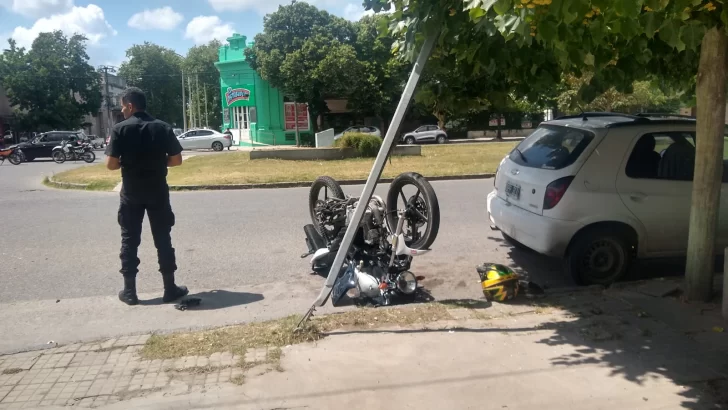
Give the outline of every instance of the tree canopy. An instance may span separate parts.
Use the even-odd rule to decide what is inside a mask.
[[[197,118],[197,108],[199,108],[201,119],[197,122],[218,130],[222,124],[219,73],[214,65],[218,60],[218,51],[222,44],[216,39],[207,44],[192,47],[188,52],[182,64],[186,76],[190,76],[193,85],[190,99],[192,103],[188,113],[188,120],[191,112]],[[194,85],[197,80],[199,84],[199,93]],[[207,118],[204,117],[207,112]]]
[[[146,41],[144,44],[134,45],[127,50],[126,54],[128,61],[122,63],[118,73],[129,85],[139,87],[146,93],[148,110],[152,115],[173,125],[182,126],[183,118],[181,111],[182,103],[181,67],[183,58],[172,50]]]
[[[83,117],[89,113],[98,111],[101,104],[100,79],[92,66],[88,64],[89,57],[86,52],[86,37],[78,34],[67,38],[60,30],[41,34],[34,40],[30,49],[18,48],[14,40],[9,39],[9,46],[0,57],[0,79],[6,89],[10,103],[18,109],[17,116],[20,129],[45,131],[55,129],[75,130],[83,127]]]

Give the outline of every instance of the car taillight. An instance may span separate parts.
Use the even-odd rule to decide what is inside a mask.
[[[224,136],[225,139],[231,139],[231,136],[226,134]]]
[[[545,210],[551,209],[555,207],[560,201],[563,197],[566,191],[575,177],[569,176],[554,181],[547,186],[544,199],[543,208]]]

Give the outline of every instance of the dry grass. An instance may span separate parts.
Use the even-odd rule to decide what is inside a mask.
[[[249,153],[241,151],[216,155],[198,156],[185,160],[182,166],[170,169],[168,179],[169,185],[186,185],[235,184],[312,181],[319,176],[328,175],[338,179],[363,179],[367,177],[373,164],[373,158],[361,158],[332,161],[249,160]],[[387,162],[383,174],[383,178],[391,178],[403,172],[412,171],[420,173],[427,177],[490,173],[494,172],[501,159],[516,145],[514,142],[469,144],[455,144],[444,146],[422,146],[422,157],[392,157],[391,162]],[[54,176],[55,181],[88,184],[92,184],[88,189],[110,190],[120,182],[119,171],[109,171],[102,165],[95,165],[67,171]]]
[[[247,349],[266,347],[270,347],[267,358],[268,363],[278,368],[281,355],[280,347],[293,344],[315,341],[325,337],[325,333],[337,330],[371,328],[400,325],[406,326],[450,319],[452,318],[443,305],[433,303],[401,308],[382,309],[364,308],[313,318],[303,329],[294,330],[301,316],[291,316],[277,320],[226,327],[212,330],[188,333],[180,333],[168,335],[154,335],[147,342],[141,351],[142,357],[149,360],[162,359],[173,359],[188,356],[208,356],[217,352],[231,352],[242,357]]]
[[[85,166],[62,172],[53,176],[54,181],[89,185],[87,189],[92,190],[112,190],[121,180],[121,175],[120,171],[109,171],[104,164],[96,164],[98,165]]]

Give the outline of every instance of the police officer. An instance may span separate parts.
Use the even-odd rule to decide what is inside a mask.
[[[121,169],[122,185],[118,215],[118,222],[121,228],[121,272],[124,278],[124,289],[119,292],[119,299],[129,305],[135,305],[139,302],[136,291],[136,277],[140,261],[136,255],[141,241],[142,225],[145,212],[148,216],[154,242],[157,251],[159,267],[164,283],[163,303],[168,303],[179,299],[188,294],[188,288],[175,285],[176,258],[170,234],[175,222],[175,216],[171,208],[169,190],[166,179],[168,167],[180,166],[182,162],[182,149],[170,125],[149,115],[146,111],[146,97],[142,90],[133,86],[125,90],[121,97],[122,113],[125,119],[113,127],[110,140],[106,150],[106,165],[109,170]]]

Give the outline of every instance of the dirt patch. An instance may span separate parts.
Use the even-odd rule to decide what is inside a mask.
[[[24,371],[23,369],[17,368],[7,368],[9,369],[4,369],[2,372],[3,375],[12,375],[20,373]]]

